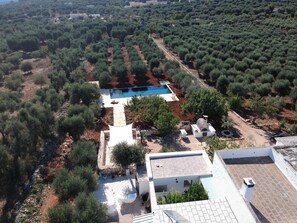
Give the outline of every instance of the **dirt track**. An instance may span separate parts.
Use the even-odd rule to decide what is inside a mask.
[[[231,111],[228,114],[232,119],[235,124],[234,127],[239,130],[239,131],[244,139],[243,145],[256,147],[267,146],[271,145],[271,142],[267,138],[267,134],[263,130],[255,128],[242,120]],[[156,38],[151,35],[150,36],[159,48],[159,49],[163,51],[165,55],[167,60],[173,60],[177,61],[180,65],[181,69],[182,69],[192,76],[197,79],[201,87],[208,89],[214,89],[206,84],[204,81],[199,78],[198,73],[196,70],[188,68],[186,65],[184,65],[177,55],[176,55],[166,48],[162,38]]]

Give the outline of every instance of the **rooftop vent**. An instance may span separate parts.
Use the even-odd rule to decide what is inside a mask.
[[[161,164],[157,164],[156,167],[159,167],[157,168],[162,167],[164,166]]]

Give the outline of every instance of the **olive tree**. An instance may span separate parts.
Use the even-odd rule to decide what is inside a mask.
[[[120,165],[123,169],[128,167],[129,165],[134,163],[139,164],[143,162],[145,156],[146,150],[143,146],[134,144],[135,145],[128,145],[127,142],[123,142],[114,146],[114,147],[112,151],[112,161],[118,165]]]

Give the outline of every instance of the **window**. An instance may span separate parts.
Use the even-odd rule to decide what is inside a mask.
[[[161,192],[166,192],[167,190],[167,185],[158,185],[160,186],[155,186],[155,191],[156,193]]]
[[[184,183],[184,187],[190,187],[192,184],[192,180],[185,180]]]

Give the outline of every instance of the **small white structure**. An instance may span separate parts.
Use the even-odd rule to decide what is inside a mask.
[[[254,189],[255,183],[253,179],[251,178],[244,178],[243,181],[242,186],[240,191],[243,196],[247,201],[251,201]]]
[[[207,136],[212,136],[216,134],[216,131],[210,123],[208,123],[208,116],[204,115],[203,118],[200,118],[198,119],[196,124],[191,125],[192,132],[195,137],[197,138],[201,138]]]

